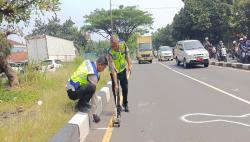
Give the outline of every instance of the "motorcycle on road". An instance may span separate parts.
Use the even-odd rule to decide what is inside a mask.
[[[249,63],[250,61],[250,40],[247,40],[246,42],[246,46],[241,49],[240,60],[241,63]]]
[[[215,59],[216,57],[216,48],[213,46],[212,46],[208,48],[209,56],[210,59],[213,58]]]
[[[218,51],[216,57],[217,55],[217,59],[218,61],[222,61],[227,62],[227,52],[225,47],[223,47]]]

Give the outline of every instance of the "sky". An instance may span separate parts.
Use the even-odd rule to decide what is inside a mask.
[[[135,6],[139,9],[145,11],[147,11],[152,14],[153,20],[154,18],[153,31],[151,32],[158,30],[156,29],[164,27],[168,24],[171,24],[175,15],[176,14],[177,14],[184,5],[182,1],[183,0],[111,0],[112,9],[116,9],[120,6],[118,5],[131,6]],[[95,9],[99,9],[103,8],[107,10],[111,9],[110,8],[110,0],[60,0],[61,4],[60,6],[61,10],[57,12],[57,15],[59,19],[60,19],[62,23],[66,20],[70,18],[73,22],[74,21],[76,26],[80,28],[80,27],[84,25],[84,16],[89,14],[95,10]],[[26,34],[30,33],[34,24],[35,23],[31,20],[30,26],[25,28],[24,33]],[[97,40],[101,39],[101,37],[97,35],[92,35],[93,40]],[[53,14],[46,14],[46,16],[42,18],[46,21],[46,19],[50,18]]]

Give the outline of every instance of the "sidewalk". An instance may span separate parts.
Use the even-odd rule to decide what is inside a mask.
[[[228,59],[228,62],[221,62],[223,61],[219,62],[214,59],[211,59],[210,61],[210,65],[212,65],[224,67],[229,67],[239,69],[250,70],[250,64],[248,64],[238,63],[236,60]]]

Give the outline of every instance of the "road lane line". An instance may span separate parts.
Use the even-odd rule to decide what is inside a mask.
[[[158,64],[160,64],[164,67],[168,69],[173,71],[174,72],[179,74],[190,79],[206,86],[215,90],[224,94],[240,101],[245,103],[250,104],[250,101],[244,99],[232,94],[222,90],[213,86],[209,84],[194,78],[182,73],[175,70],[164,64],[160,63]]]
[[[112,116],[109,122],[108,127],[103,138],[102,142],[109,142],[111,138],[113,132],[112,121],[112,117],[114,116]]]
[[[109,128],[95,128],[92,130],[107,130]]]
[[[109,121],[108,128],[107,126],[105,134],[102,141],[103,142],[110,142],[110,141],[113,131],[114,127],[113,129],[113,114],[111,118]],[[120,96],[120,105],[123,100],[123,96],[119,94]]]

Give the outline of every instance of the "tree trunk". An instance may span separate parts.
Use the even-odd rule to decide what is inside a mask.
[[[16,74],[12,69],[8,63],[5,57],[6,56],[0,56],[0,71],[4,72],[6,75],[10,83],[11,88],[12,87],[16,87],[20,85],[19,84],[18,78]]]

